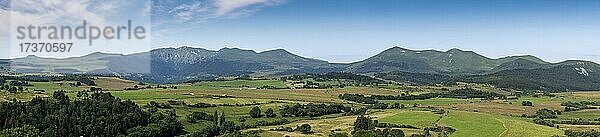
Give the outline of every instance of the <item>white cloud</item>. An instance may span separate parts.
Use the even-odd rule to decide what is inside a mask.
[[[0,39],[5,43],[1,43],[0,48],[7,49],[6,47],[14,47],[15,37],[6,36],[12,34],[16,34],[16,26],[26,26],[30,25],[39,26],[80,26],[84,20],[90,25],[101,27],[106,26],[120,26],[127,23],[127,20],[132,20],[132,25],[144,25],[150,35],[150,17],[144,17],[138,16],[144,12],[150,3],[149,0],[131,0],[127,1],[119,0],[29,0],[13,0],[9,2],[6,0],[0,0],[0,20],[4,20],[0,24]],[[89,43],[85,40],[64,40],[64,42],[71,41],[77,41],[78,47],[73,49],[72,53],[63,53],[59,54],[53,53],[40,53],[35,55],[60,56],[77,56],[99,51],[108,51],[128,53],[145,50],[151,45],[143,43],[150,43],[145,41],[107,40],[104,39],[94,40],[94,46],[83,47]],[[13,51],[10,56],[21,56],[21,54],[28,54]],[[113,45],[127,45],[125,44],[134,45],[126,48],[120,47],[116,47]],[[6,58],[5,56],[0,55],[0,58]],[[11,43],[6,43],[9,39]]]
[[[171,7],[166,7],[163,5],[154,5],[155,7],[164,8],[169,8],[166,13],[173,16],[179,22],[204,22],[211,19],[216,19],[221,18],[230,19],[238,17],[245,15],[249,15],[255,12],[264,7],[273,6],[285,3],[287,0],[201,0],[199,1],[192,1],[190,2],[186,1],[182,3],[178,3]],[[159,12],[162,10],[154,10]]]
[[[21,25],[30,24],[45,25],[62,24],[64,25],[81,24],[82,20],[87,20],[88,22],[92,22],[97,25],[107,25],[108,16],[112,15],[117,7],[118,8],[123,5],[117,2],[109,1],[99,3],[88,0],[45,0],[41,1],[31,0],[23,0],[21,1],[12,1],[9,11],[11,16],[12,25]]]
[[[190,4],[182,4],[170,10],[169,13],[172,14],[180,20],[178,21],[182,21],[184,22],[189,21],[195,18],[196,17],[203,17],[204,19],[209,18],[208,14],[207,13],[211,11],[209,6],[207,6],[202,2],[198,2]],[[199,14],[203,14],[204,15],[199,15]],[[213,16],[209,17],[212,18],[212,17]]]
[[[187,0],[152,0],[152,13],[153,39],[153,43],[163,41],[162,43],[179,43],[170,40],[168,37],[174,35],[180,34],[182,32],[193,30],[190,25],[195,25],[212,20],[225,19],[233,19],[250,15],[266,7],[281,5],[287,2],[287,0],[193,0],[195,1]]]
[[[250,6],[257,5],[265,5],[267,6],[276,5],[280,4],[284,2],[283,0],[216,0],[215,4],[216,4],[217,9],[216,14],[219,15],[226,15],[226,14],[234,12],[239,9]]]

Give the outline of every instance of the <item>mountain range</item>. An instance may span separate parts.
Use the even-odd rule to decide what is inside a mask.
[[[126,55],[119,54],[93,53],[85,56],[60,59],[31,56],[0,61],[1,69],[8,69],[12,72],[23,73],[55,73],[116,75],[135,80],[154,83],[174,83],[192,80],[212,79],[216,77],[248,75],[255,76],[277,76],[306,73],[321,73],[342,71],[369,75],[386,74],[405,75],[398,77],[398,81],[411,83],[411,79],[406,79],[419,74],[427,74],[422,77],[437,76],[435,83],[445,81],[457,81],[486,83],[509,88],[518,88],[548,90],[600,90],[600,65],[588,61],[572,60],[556,63],[550,63],[531,55],[521,56],[513,56],[495,59],[486,57],[471,51],[464,51],[456,48],[447,51],[425,50],[412,50],[399,47],[394,47],[361,61],[350,63],[330,63],[326,61],[299,56],[282,49],[259,52],[234,48],[223,48],[217,51],[190,47],[181,47],[177,48],[165,48],[155,49],[148,52]]]

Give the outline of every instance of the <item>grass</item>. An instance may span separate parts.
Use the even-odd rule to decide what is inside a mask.
[[[231,81],[217,81],[203,82],[192,84],[195,86],[202,86],[228,88],[242,88],[244,87],[249,88],[259,88],[265,86],[273,86],[277,88],[286,88],[287,86],[283,81],[275,80],[235,80]]]
[[[241,98],[264,99],[296,101],[321,102],[343,102],[338,98],[336,93],[327,92],[327,90],[309,89],[300,89],[296,90],[288,89],[273,90],[253,89],[196,89],[192,90],[186,89],[181,89],[179,88],[175,90],[173,89],[151,89],[128,91],[115,91],[111,92],[114,96],[119,97],[123,99],[140,100],[167,99],[177,99],[200,98],[204,98],[213,96],[217,96],[226,95]],[[193,96],[184,94],[194,93]]]
[[[600,125],[572,125],[562,124],[558,124],[558,125],[561,129],[565,129],[566,131],[566,129],[577,130],[596,130],[596,131],[600,130]]]
[[[101,77],[99,78],[94,80],[97,86],[98,87],[102,88],[104,90],[110,91],[123,90],[126,88],[132,88],[139,83],[135,82],[135,81],[126,80],[112,77]],[[139,85],[139,87],[144,87],[141,85]]]
[[[314,133],[306,135],[307,134],[302,134],[298,132],[290,132],[268,131],[261,133],[261,136],[270,137],[278,137],[287,135],[292,136],[328,136],[332,130],[339,130],[338,132],[350,133],[353,129],[353,124],[355,121],[357,116],[352,116],[328,115],[317,118],[313,119],[308,119],[296,121],[289,124],[283,125],[283,127],[289,127],[296,128],[297,125],[306,124],[311,125],[311,128]],[[386,117],[394,115],[395,111],[386,111],[382,112],[377,112],[368,116],[375,117]],[[262,127],[259,129],[267,130],[275,128],[281,126],[270,126],[266,127]],[[247,129],[250,130],[259,130],[257,129]]]
[[[196,96],[187,96],[182,94],[184,93],[178,94],[166,92],[169,90],[144,89],[140,90],[124,91],[116,91],[110,92],[113,96],[118,97],[122,99],[139,100],[145,100],[166,99],[179,99],[192,98]]]
[[[284,82],[275,80],[243,80],[202,82],[191,84],[178,84],[176,89],[148,89],[125,91],[115,91],[138,83],[118,79],[102,78],[97,80],[98,87],[111,90],[112,95],[125,100],[129,99],[142,106],[151,101],[164,102],[173,99],[181,100],[188,104],[200,103],[219,104],[241,104],[266,103],[259,105],[263,113],[270,107],[278,114],[281,106],[297,103],[348,103],[339,99],[338,95],[345,93],[391,95],[398,95],[408,91],[412,94],[435,92],[441,87],[408,87],[402,86],[392,87],[356,87],[350,86],[342,88],[322,89],[254,89],[267,85],[282,88],[287,86]],[[562,131],[555,128],[533,124],[531,120],[498,115],[499,114],[513,114],[518,115],[533,112],[541,108],[561,109],[560,102],[569,101],[592,100],[600,100],[600,92],[576,92],[572,94],[559,94],[557,98],[545,97],[522,97],[518,100],[506,102],[499,100],[492,101],[440,98],[424,100],[382,100],[381,102],[392,104],[398,103],[411,105],[415,103],[422,105],[431,105],[437,108],[443,108],[447,110],[455,109],[441,119],[437,124],[446,125],[458,130],[450,136],[456,137],[469,136],[485,137],[490,136],[542,136],[563,135]],[[209,108],[193,108],[182,106],[173,106],[179,119],[184,125],[186,130],[191,132],[199,130],[206,126],[207,122],[193,123],[188,123],[184,117],[193,112],[203,112],[211,114],[216,111],[225,113],[226,118],[239,124],[253,124],[259,121],[272,121],[283,118],[279,116],[274,118],[250,118],[248,113],[253,106],[224,106]],[[337,129],[347,133],[351,132],[356,116],[327,115],[322,117],[312,118],[305,117],[285,118],[294,122],[282,126],[294,127],[299,124],[310,123],[315,133],[308,136],[326,136],[333,130]],[[434,114],[428,111],[401,109],[388,110],[377,111],[372,116],[380,122],[413,125],[421,128],[434,125],[441,115]],[[89,87],[72,87],[67,84],[59,84],[64,82],[30,82],[35,86],[29,89],[37,89],[52,91],[60,89],[75,91],[86,89]],[[559,118],[568,119],[595,119],[600,118],[600,110],[584,110],[575,112],[565,112]],[[31,99],[36,94],[30,93],[10,94],[3,92],[0,101],[7,101],[13,98],[26,101]],[[302,136],[298,133],[265,131],[263,136],[281,136],[285,135]],[[589,127],[566,125],[561,125],[561,128],[592,129],[597,129],[597,126]],[[534,107],[521,107],[521,101],[533,101]],[[209,97],[222,95],[232,96],[237,98],[229,98],[213,99]],[[420,133],[422,129],[415,130],[403,129],[407,134]],[[268,130],[278,126],[260,127]],[[185,95],[193,92],[194,95]],[[410,91],[414,88],[419,90]],[[68,95],[73,96],[74,92]],[[45,95],[50,95],[50,91]],[[246,119],[242,123],[241,119]],[[480,112],[471,112],[475,110]]]
[[[450,135],[453,137],[462,137],[471,136],[476,137],[474,136],[481,137],[496,137],[500,135],[506,129],[500,121],[495,119],[495,118],[488,114],[467,112],[461,111],[450,111],[449,114],[440,120],[440,123],[451,127],[456,129],[457,131]]]
[[[43,90],[47,92],[53,92],[58,90],[73,91],[80,91],[88,88],[82,87],[73,87],[68,84],[69,82],[28,82],[33,85],[35,86],[31,87],[26,87],[29,88],[37,90]],[[72,83],[74,83],[75,82],[70,82]]]
[[[514,102],[513,101],[513,105],[522,105],[521,103],[524,101],[531,101],[534,105],[539,104],[548,103],[546,102],[555,101],[560,101],[560,99],[559,98],[545,97],[522,97],[520,98]]]
[[[381,118],[377,120],[379,120],[379,122],[389,123],[400,124],[411,125],[415,126],[419,128],[425,128],[423,127],[433,126],[435,122],[440,116],[433,113],[429,111],[420,111],[404,110],[400,110],[402,111],[397,111],[396,110],[395,115]]]
[[[499,136],[508,137],[522,136],[527,137],[545,137],[555,135],[563,135],[562,131],[558,129],[550,127],[534,124],[522,119],[490,114],[473,112],[457,111],[451,111],[448,115],[440,120],[440,123],[446,125],[450,126],[458,130],[450,136],[457,137],[469,136],[488,137],[495,137]]]
[[[571,112],[565,112],[561,114],[563,115],[559,115],[560,118],[567,119],[593,119],[599,119],[600,117],[600,109],[584,109],[586,110],[582,110]]]
[[[271,103],[267,104],[258,105],[250,106],[223,106],[207,108],[193,108],[181,106],[172,106],[176,111],[176,115],[178,116],[178,120],[183,123],[186,131],[191,132],[200,130],[206,126],[206,124],[212,124],[208,121],[202,121],[199,123],[188,123],[185,117],[193,112],[203,112],[211,115],[215,113],[215,110],[220,116],[222,112],[225,114],[225,118],[230,121],[234,121],[238,125],[244,124],[245,125],[253,125],[260,121],[268,121],[270,122],[282,119],[286,119],[289,121],[295,121],[311,119],[307,117],[283,117],[279,116],[272,118],[265,117],[257,118],[252,118],[249,116],[249,112],[254,106],[259,106],[263,115],[266,110],[270,108],[274,110],[274,114],[275,113],[279,115],[279,110],[280,106],[291,105],[288,103]],[[246,121],[240,121],[240,119],[244,119]],[[327,117],[326,115],[322,117]]]
[[[588,100],[599,100],[600,98],[600,92],[598,91],[588,91],[584,92],[569,92],[558,94],[560,95],[564,95],[569,96],[582,98]]]
[[[533,123],[528,122],[524,120],[520,120],[515,118],[499,116],[496,116],[497,120],[501,121],[507,129],[507,130],[503,132],[500,136],[505,137],[547,137],[555,135],[564,135],[563,131],[555,128],[542,125],[538,125]]]
[[[414,103],[421,105],[445,105],[454,104],[465,103],[469,103],[467,99],[463,99],[445,98],[431,98],[433,99],[421,100],[381,100],[379,101],[385,103],[389,104],[400,103],[400,104],[411,105],[416,104]]]

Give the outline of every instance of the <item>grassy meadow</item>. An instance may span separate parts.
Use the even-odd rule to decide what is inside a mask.
[[[347,86],[340,88],[312,89],[295,88],[288,88],[292,83],[278,80],[247,80],[213,81],[164,85],[160,88],[153,84],[142,85],[138,82],[107,77],[102,77],[95,80],[96,86],[123,100],[130,100],[141,106],[145,106],[150,102],[167,103],[171,101],[181,101],[188,105],[200,103],[217,105],[217,107],[195,108],[182,105],[171,105],[172,108],[163,110],[175,110],[177,116],[187,132],[199,131],[211,123],[207,121],[193,123],[186,121],[186,116],[194,112],[200,112],[211,114],[215,112],[224,113],[226,119],[231,120],[238,124],[251,125],[261,122],[270,122],[285,119],[290,122],[281,125],[259,126],[242,130],[243,132],[259,131],[260,136],[328,136],[332,131],[347,133],[352,132],[356,115],[333,114],[316,117],[284,117],[280,116],[255,118],[249,117],[249,111],[257,105],[263,112],[270,108],[274,110],[275,114],[279,114],[282,107],[287,105],[315,103],[340,104],[354,108],[366,107],[366,104],[353,103],[337,97],[346,93],[370,95],[399,95],[403,94],[416,95],[427,93],[464,88],[464,85],[442,87],[438,86],[404,86],[394,85],[372,86]],[[518,117],[523,114],[533,115],[539,109],[545,108],[562,111],[564,107],[559,104],[566,101],[600,101],[600,92],[571,92],[569,93],[557,93],[555,97],[541,96],[524,96],[511,100],[493,100],[446,98],[434,98],[422,100],[380,100],[379,102],[390,105],[398,103],[406,106],[402,109],[370,109],[368,115],[379,122],[414,126],[418,129],[402,128],[406,135],[423,134],[425,128],[435,126],[446,126],[457,130],[449,136],[456,137],[527,137],[563,135],[565,130],[570,129],[584,130],[589,129],[600,129],[600,126],[560,124],[558,128],[535,124],[532,118]],[[89,89],[90,86],[73,87],[68,84],[74,81],[60,81],[58,82],[30,82],[33,86],[27,87],[26,91],[15,93],[1,92],[0,101],[9,101],[15,100],[27,101],[36,96],[51,96],[53,90],[66,90],[70,98],[75,98],[77,91]],[[572,119],[600,119],[600,110],[586,110],[566,112],[556,118],[565,120]],[[312,128],[312,134],[303,134],[299,132],[275,131],[269,130],[280,127],[295,127],[302,124],[310,124]],[[509,95],[506,91],[483,85],[474,85],[477,89]],[[531,101],[534,106],[521,106],[522,101]],[[442,108],[447,113],[437,114],[431,111]],[[124,89],[136,87],[151,87],[132,90]],[[432,135],[439,136],[439,132],[432,131]],[[275,87],[270,89],[265,89],[261,87]],[[340,84],[331,81],[330,84]],[[47,92],[38,92],[42,90]]]

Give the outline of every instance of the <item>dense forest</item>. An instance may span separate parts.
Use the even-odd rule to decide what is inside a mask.
[[[285,117],[291,117],[293,116],[298,117],[305,116],[310,117],[314,117],[331,114],[342,113],[347,112],[351,112],[351,107],[347,107],[340,104],[334,104],[330,105],[322,104],[296,104],[292,106],[287,105],[280,110],[280,114]]]
[[[328,72],[330,73],[319,74],[311,73],[282,77],[283,80],[293,80],[297,81],[306,79],[311,78],[315,80],[316,81],[320,81],[320,82],[324,81],[341,80],[349,80],[355,82],[355,83],[365,85],[377,83],[385,83],[384,81],[380,80],[367,76],[350,73],[344,72]]]
[[[23,102],[15,100],[8,102],[2,102],[0,105],[0,120],[5,121],[0,124],[0,128],[7,134],[12,134],[9,132],[17,132],[21,129],[27,129],[28,134],[43,136],[103,136],[107,135],[122,136],[173,136],[183,134],[183,127],[181,123],[176,120],[175,113],[171,111],[163,112],[157,111],[157,108],[152,108],[147,111],[143,110],[133,102],[128,100],[124,101],[114,97],[109,93],[96,93],[72,100],[62,91],[56,91],[51,98],[34,97],[30,102]]]
[[[392,80],[398,82],[411,84],[416,85],[428,85],[437,84],[442,82],[451,77],[446,75],[441,74],[425,73],[415,73],[399,71],[393,71],[395,72],[379,73],[375,74],[376,77],[388,80]]]
[[[600,76],[595,73],[584,73],[588,75],[579,74],[575,69],[578,66],[557,66],[557,67],[545,69],[525,69],[507,70],[485,75],[479,75],[456,77],[449,81],[456,81],[474,83],[481,83],[493,85],[503,88],[507,88],[529,90],[540,90],[556,92],[565,91],[585,91],[600,90]]]

